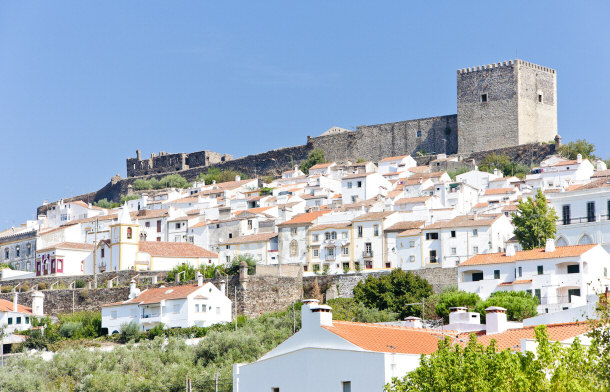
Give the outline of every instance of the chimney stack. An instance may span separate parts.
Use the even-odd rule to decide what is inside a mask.
[[[577,157],[577,163],[582,163],[582,154],[578,154]]]
[[[136,286],[136,282],[135,279],[132,278],[130,281],[129,288],[129,299],[132,299],[137,297],[140,293]]]
[[[322,326],[332,326],[332,308],[327,305],[319,305],[319,301],[314,299],[307,299],[302,301],[302,307],[301,311],[302,315],[302,324],[301,329],[306,331]]]
[[[516,255],[515,247],[514,244],[510,243],[511,244],[507,244],[506,251],[506,256],[508,257],[512,257]]]
[[[221,280],[220,283],[220,290],[224,295],[228,294],[226,292],[226,285],[225,280]]]
[[[240,181],[241,179],[242,178],[238,175],[235,176],[235,181]]]
[[[15,292],[13,298],[13,312],[18,312],[18,294],[19,293]]]
[[[202,286],[203,284],[203,275],[199,272],[196,273],[197,284],[198,286]],[[221,291],[225,291],[222,289],[221,287]]]
[[[406,327],[417,328],[423,328],[423,324],[421,318],[412,316],[405,318],[405,325]]]
[[[40,291],[34,291],[32,294],[32,314],[35,316],[41,316],[45,313],[43,311],[44,299],[44,294]]]
[[[554,239],[550,238],[546,240],[545,248],[545,252],[553,252],[556,250],[555,245]]]
[[[492,306],[485,309],[486,311],[486,334],[490,335],[502,333],[508,329],[508,323],[506,313],[506,309],[501,307]]]

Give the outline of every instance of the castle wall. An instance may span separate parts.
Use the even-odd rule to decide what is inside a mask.
[[[416,155],[419,150],[428,153],[445,153],[452,154],[457,152],[458,148],[457,115],[448,115],[421,119],[374,125],[359,126],[355,132],[346,132],[316,137],[308,138],[308,142],[315,148],[320,148],[325,151],[326,160],[362,159],[376,161],[388,156],[409,155]]]
[[[548,68],[518,60],[518,70],[519,104],[518,108],[519,128],[519,137],[518,144],[524,144],[538,142],[552,142],[557,133],[557,93],[556,72]],[[542,95],[542,102],[539,102],[538,95]]]
[[[512,146],[519,144],[517,73],[516,67],[510,62],[500,66],[469,68],[465,70],[458,70],[457,79],[458,126],[459,132],[458,141],[459,145],[458,153],[466,153],[494,149]],[[487,102],[482,102],[482,94],[487,94]]]

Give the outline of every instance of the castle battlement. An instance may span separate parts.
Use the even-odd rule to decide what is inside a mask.
[[[541,71],[550,73],[555,74],[557,70],[532,63],[517,59],[507,61],[495,63],[473,67],[465,68],[457,70],[457,74],[464,74],[497,68],[506,67],[511,67],[514,65],[519,65],[524,66]]]

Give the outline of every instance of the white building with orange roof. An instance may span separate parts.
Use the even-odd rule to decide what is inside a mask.
[[[488,188],[491,182],[496,180],[502,176],[502,173],[496,169],[494,173],[490,173],[483,171],[479,171],[477,166],[475,169],[458,175],[456,177],[456,181],[466,183],[480,190],[484,190]]]
[[[43,311],[44,293],[35,290],[32,294],[32,307],[28,307],[18,304],[18,293],[13,293],[13,301],[0,299],[0,327],[7,336],[3,336],[3,340],[2,344],[7,344],[20,341],[14,341],[10,335],[18,331],[26,330],[32,328],[32,317],[43,317]],[[0,345],[0,351],[4,348]]]
[[[413,167],[417,166],[417,162],[409,155],[405,155],[403,156],[396,156],[388,157],[381,159],[378,163],[378,170],[381,174],[394,173],[404,171]]]
[[[539,299],[538,313],[550,313],[585,305],[588,297],[593,294],[604,292],[610,285],[608,272],[610,268],[610,255],[598,244],[555,247],[553,240],[547,240],[547,248],[524,251],[516,251],[510,244],[505,253],[493,253],[476,255],[458,265],[458,286],[460,290],[476,293],[485,300],[495,291],[526,291]]]
[[[332,174],[333,170],[337,165],[336,162],[329,162],[325,163],[320,163],[310,167],[309,172],[309,176],[316,175],[322,175],[329,176]]]
[[[595,167],[587,159],[583,159],[579,153],[576,160],[546,160],[542,162],[540,166],[533,169],[531,174],[526,175],[526,183],[536,189],[562,188],[569,185],[578,184],[584,184],[589,182],[595,171]]]
[[[356,270],[370,271],[395,268],[397,267],[388,256],[389,254],[384,237],[384,232],[385,228],[390,227],[400,221],[404,220],[404,214],[393,211],[384,211],[380,212],[371,212],[358,216],[352,220],[352,233],[353,243],[352,248],[354,265]]]
[[[610,253],[610,176],[597,178],[588,184],[574,187],[569,190],[553,193],[546,193],[547,200],[555,210],[558,216],[557,229],[557,238],[556,242],[558,246],[599,243]]]
[[[90,203],[86,203],[80,200],[75,201],[65,202],[63,200],[59,200],[58,202],[47,205],[47,216],[49,227],[58,227],[63,224],[73,221],[108,214],[108,210],[106,209],[94,206]]]
[[[232,318],[231,308],[232,304],[230,299],[225,295],[226,287],[223,282],[219,289],[211,283],[203,283],[202,277],[198,275],[196,284],[168,287],[150,288],[141,292],[136,287],[135,281],[131,280],[129,298],[121,302],[102,305],[102,328],[107,329],[109,335],[120,332],[122,325],[134,322],[140,326],[142,331],[146,331],[158,325],[162,325],[166,328],[186,328],[194,326],[205,327],[220,323],[229,323]]]
[[[309,254],[310,244],[308,232],[309,228],[317,223],[320,217],[331,212],[330,210],[317,210],[296,215],[291,219],[277,225],[278,229],[279,262],[282,264],[297,264],[302,265],[305,273],[311,271],[309,266],[310,262],[310,256]]]
[[[274,232],[269,233],[263,233],[240,236],[228,239],[218,244],[220,263],[230,264],[235,257],[242,256],[249,257],[255,260],[257,264],[268,265],[278,264],[279,260],[278,245],[278,234]]]
[[[85,260],[90,257],[95,247],[93,244],[69,242],[62,242],[46,248],[40,249],[36,251],[36,266],[35,268],[36,276],[59,276],[63,275],[68,276],[81,275],[85,273]]]
[[[368,172],[366,173],[359,173],[347,175],[342,178],[341,190],[343,205],[361,201],[368,200],[379,195],[385,196],[389,191],[393,190],[392,184],[379,173],[375,172]]]
[[[519,199],[522,195],[521,191],[516,187],[511,187],[507,188],[491,188],[487,189],[480,194],[478,198],[478,202],[483,203],[487,203],[491,206],[495,205],[506,204],[513,202]]]

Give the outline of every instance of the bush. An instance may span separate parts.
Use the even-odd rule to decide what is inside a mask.
[[[369,308],[352,298],[337,298],[327,301],[328,305],[332,307],[333,320],[340,320],[357,322],[374,323],[394,321],[398,319],[398,314],[385,310],[380,310],[373,308]]]
[[[317,164],[325,162],[324,150],[316,148],[308,156],[307,160],[300,164],[300,169],[303,173],[308,174],[311,167]]]
[[[173,282],[176,281],[176,275],[180,274],[180,281],[182,282],[194,280],[196,275],[197,269],[196,271],[195,267],[188,263],[183,263],[168,272],[166,280],[169,282]],[[184,272],[184,274],[179,273]]]
[[[448,174],[453,181],[455,181],[457,176],[459,175],[467,172],[471,170],[470,169],[465,167],[462,167],[455,170],[452,170],[448,171]]]
[[[146,190],[153,189],[149,180],[142,179],[138,179],[134,181],[133,185],[133,189],[136,190]]]
[[[38,285],[38,289],[41,290],[46,290],[48,288],[48,284],[45,282],[40,282]]]
[[[161,323],[156,325],[148,331],[147,336],[148,334],[148,339],[153,339],[158,336],[165,336],[164,325]]]
[[[86,286],[86,281],[85,281],[81,279],[75,281],[74,287],[78,289],[87,287]]]
[[[4,293],[9,293],[13,290],[13,286],[2,286],[1,288],[1,292]]]
[[[94,203],[95,206],[102,208],[110,209],[115,208],[120,206],[120,204],[109,201],[105,198],[102,199]]]
[[[383,275],[376,277],[372,276],[368,276],[366,280],[359,282],[354,289],[354,298],[368,307],[383,310],[388,310],[398,313],[402,319],[408,316],[420,316],[422,312],[420,305],[408,305],[414,303],[419,303],[433,293],[432,287],[428,281],[410,272],[406,272],[400,269],[395,269],[389,274]]]
[[[220,183],[234,181],[237,175],[243,180],[249,178],[243,173],[238,171],[232,170],[221,170],[217,168],[210,168],[206,173],[202,173],[198,176],[197,181],[200,182],[205,182],[206,185],[212,184],[213,182]]]
[[[437,315],[443,318],[445,322],[449,321],[450,307],[465,307],[473,309],[481,299],[476,293],[471,293],[455,289],[450,291],[445,291],[439,295],[440,297],[434,308]]]
[[[121,328],[119,336],[119,343],[127,343],[133,341],[138,342],[141,336],[140,325],[134,321],[122,324],[120,328]]]
[[[523,291],[501,291],[492,293],[490,297],[486,300],[479,302],[476,306],[475,310],[481,314],[481,320],[485,320],[485,309],[491,306],[499,306],[507,309],[507,318],[511,321],[522,321],[523,319],[533,317],[537,315],[537,306],[539,303],[537,297],[531,295]]]
[[[254,275],[256,268],[256,261],[252,257],[240,255],[234,258],[229,266],[227,266],[226,271],[229,275],[239,275],[239,267],[242,261],[245,261],[248,265],[248,275]]]
[[[59,331],[60,335],[61,335],[65,338],[69,339],[75,337],[78,331],[82,329],[83,325],[79,322],[66,322],[60,326]]]
[[[130,195],[126,195],[121,197],[120,202],[121,205],[125,204],[128,201],[132,200],[136,200],[140,198],[140,195],[134,194]]]

